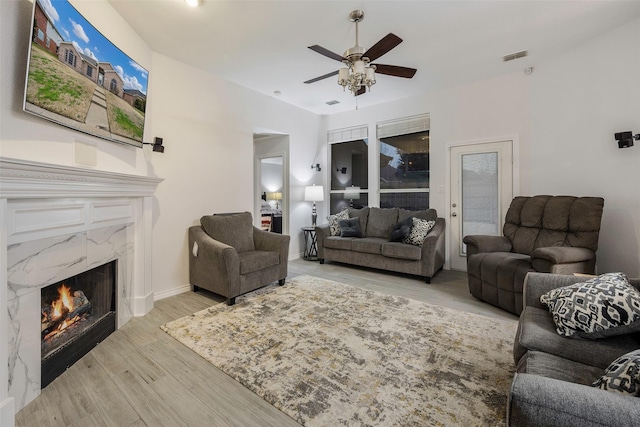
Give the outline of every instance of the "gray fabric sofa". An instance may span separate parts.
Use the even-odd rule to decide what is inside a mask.
[[[283,286],[288,270],[288,256],[290,236],[260,230],[252,225],[252,215],[248,212],[233,214],[221,214],[201,217],[201,226],[193,226],[189,228],[188,236],[189,242],[189,270],[190,282],[195,292],[202,288],[226,297],[228,305],[234,305],[236,297],[276,281]]]
[[[328,223],[316,227],[316,234],[318,249],[318,256],[321,264],[327,260],[409,274],[422,276],[428,284],[432,277],[443,267],[445,258],[445,219],[437,217],[437,212],[433,209],[414,211],[397,208],[384,209],[373,207],[367,207],[360,209],[349,209],[349,218],[359,218],[360,227],[365,237],[360,238],[352,237],[331,236]],[[427,235],[422,247],[400,242],[390,242],[390,236],[395,224],[410,217],[414,217],[435,222],[435,225]]]
[[[592,383],[602,376],[605,370],[616,358],[640,347],[640,332],[594,340],[579,338],[567,338],[559,335],[547,307],[540,302],[540,296],[553,289],[585,281],[585,277],[537,273],[528,273],[524,285],[524,308],[520,316],[513,352],[516,370],[509,397],[508,412],[508,421],[510,426],[640,426],[640,402],[637,397],[624,395],[591,387]],[[632,279],[631,284],[640,289],[640,279]]]
[[[470,293],[475,297],[517,315],[522,311],[522,286],[527,272],[538,272],[560,274],[582,273],[593,274],[596,261],[596,254],[604,200],[598,197],[551,196],[542,195],[529,197],[522,196],[514,198],[507,212],[503,229],[503,236],[467,235],[463,240],[467,247],[467,272]]]

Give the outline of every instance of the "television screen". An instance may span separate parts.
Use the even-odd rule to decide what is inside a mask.
[[[23,110],[27,112],[82,132],[116,142],[142,146],[148,83],[148,72],[100,33],[66,0],[34,0],[32,36],[30,45]]]

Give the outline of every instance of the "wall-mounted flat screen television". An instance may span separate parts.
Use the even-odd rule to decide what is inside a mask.
[[[148,71],[114,45],[95,28],[66,0],[34,0],[31,40],[29,51],[23,110],[27,112],[76,130],[108,140],[142,147],[147,97]]]

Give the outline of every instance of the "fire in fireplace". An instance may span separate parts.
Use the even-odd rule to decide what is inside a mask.
[[[58,376],[115,330],[116,322],[116,260],[41,289],[41,388],[45,387]]]

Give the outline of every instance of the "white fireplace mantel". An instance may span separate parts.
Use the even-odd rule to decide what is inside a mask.
[[[22,371],[30,373],[24,379],[10,370],[9,365],[13,366],[19,351],[7,337],[19,331],[20,335],[26,333],[23,325],[16,329],[15,313],[9,313],[18,292],[10,288],[9,277],[8,248],[74,233],[81,236],[108,235],[115,231],[119,245],[117,256],[125,256],[130,294],[125,295],[129,316],[145,315],[153,306],[153,296],[151,276],[152,224],[153,194],[161,178],[34,162],[0,157],[0,331],[0,426],[14,426],[15,413],[38,394],[39,366],[35,367],[35,362],[25,363]],[[103,249],[112,245],[111,241],[94,251],[94,256],[111,257]],[[23,286],[19,291],[29,293],[31,288]],[[125,316],[118,327],[127,321]],[[20,363],[25,359],[18,355]],[[17,380],[26,382],[16,385]]]

